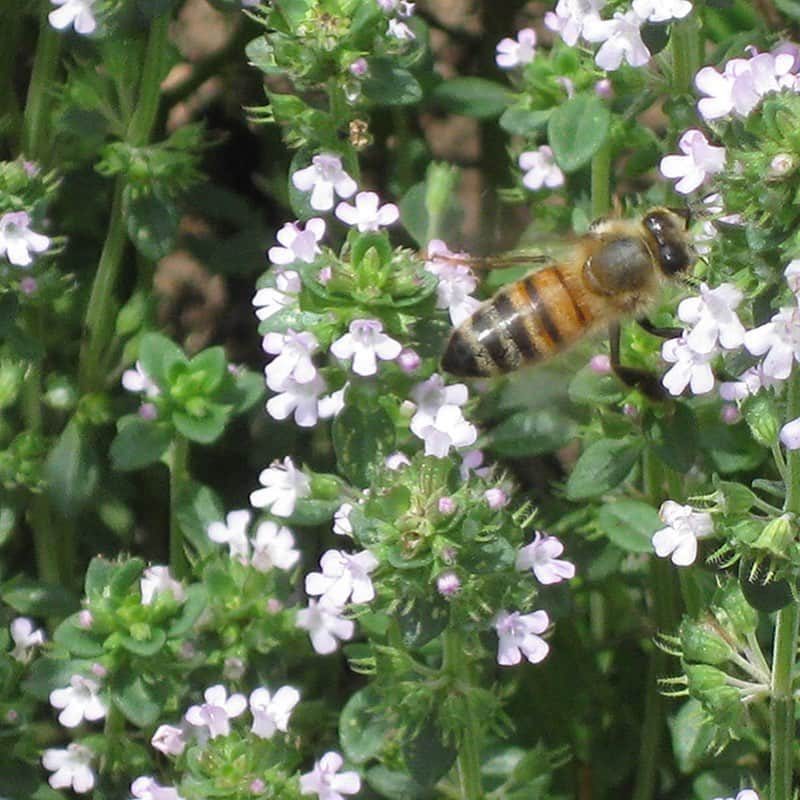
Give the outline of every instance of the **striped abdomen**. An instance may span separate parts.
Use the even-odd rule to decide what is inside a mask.
[[[518,282],[504,287],[452,333],[442,360],[442,368],[451,374],[465,376],[486,376],[509,372],[551,357],[575,342],[594,326],[596,319],[589,294],[557,265],[552,265],[530,274]]]

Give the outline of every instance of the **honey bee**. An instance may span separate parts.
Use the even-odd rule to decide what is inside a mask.
[[[696,259],[688,234],[688,213],[662,207],[654,207],[637,220],[601,219],[594,222],[566,259],[550,263],[501,289],[452,332],[441,363],[444,370],[456,376],[475,377],[503,374],[549,359],[602,326],[609,326],[611,367],[622,380],[652,396],[660,396],[664,393],[655,377],[644,371],[621,365],[619,357],[620,319],[634,317],[644,328],[655,335],[672,336],[680,331],[657,328],[642,316],[653,303],[664,285],[689,271]]]

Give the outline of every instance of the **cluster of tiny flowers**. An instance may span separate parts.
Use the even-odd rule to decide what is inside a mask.
[[[712,290],[703,282],[699,297],[685,298],[678,307],[678,318],[688,326],[680,337],[666,341],[661,348],[664,360],[675,365],[663,376],[662,383],[672,396],[678,396],[689,386],[694,395],[708,393],[714,388],[715,378],[710,363],[720,352],[738,349],[745,341],[745,330],[735,311],[742,299],[742,293],[732,285],[725,283]]]
[[[432,239],[427,246],[427,256],[424,269],[437,277],[437,308],[446,309],[454,326],[458,326],[480,306],[480,301],[471,296],[477,287],[478,282],[471,269],[464,263],[467,258],[466,254],[451,252],[442,240]]]
[[[207,529],[208,536],[214,542],[227,545],[230,557],[244,564],[248,564],[260,572],[266,573],[274,569],[287,571],[293,568],[300,558],[300,552],[294,548],[295,540],[290,529],[269,520],[259,524],[254,537],[248,538],[247,533],[251,519],[251,513],[246,510],[236,510],[227,514],[224,522],[219,521],[211,523]]]
[[[50,0],[57,8],[49,13],[48,18],[51,25],[58,30],[65,30],[72,26],[77,34],[86,35],[93,33],[97,26],[96,20],[93,11],[95,0]]]
[[[663,2],[652,0],[633,0],[631,8],[625,11],[617,10],[610,19],[603,19],[600,13],[606,5],[606,0],[559,0],[554,11],[545,15],[545,25],[551,30],[560,34],[563,40],[570,46],[575,46],[580,38],[591,43],[602,43],[594,59],[598,66],[609,71],[617,70],[624,61],[634,67],[641,67],[649,62],[651,54],[642,40],[641,29],[644,24],[654,22],[660,23],[685,17],[692,11],[692,4],[686,0],[667,0]]]

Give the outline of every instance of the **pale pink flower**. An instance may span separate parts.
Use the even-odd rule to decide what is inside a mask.
[[[742,299],[742,293],[733,284],[725,283],[711,290],[706,283],[701,283],[699,296],[684,299],[678,306],[677,315],[680,320],[693,327],[684,337],[687,344],[696,353],[706,354],[713,352],[718,345],[727,350],[732,350],[741,347],[744,341],[745,330],[735,311]]]
[[[47,770],[53,773],[48,779],[50,786],[55,789],[69,788],[81,795],[92,790],[95,784],[95,775],[91,768],[93,753],[88,747],[77,743],[70,743],[66,749],[46,749],[43,754],[42,763]]]
[[[54,708],[62,709],[58,719],[60,724],[68,728],[77,727],[83,720],[94,721],[104,718],[108,710],[108,706],[100,697],[100,688],[99,684],[88,678],[76,674],[71,676],[69,687],[52,690],[49,696],[50,703]]]
[[[379,561],[367,549],[353,555],[340,550],[330,549],[324,553],[320,560],[321,572],[310,572],[305,579],[305,588],[308,595],[318,596],[329,605],[342,606],[349,600],[354,603],[367,603],[374,599],[375,593],[369,574],[378,567]]]
[[[369,376],[377,373],[377,359],[384,360],[394,360],[402,350],[402,344],[383,333],[383,324],[379,320],[365,319],[356,319],[350,323],[348,332],[331,344],[330,351],[338,358],[345,360],[352,359],[352,368],[355,373],[362,376]]]
[[[689,385],[693,394],[704,394],[713,390],[715,379],[710,363],[717,354],[715,350],[704,354],[693,351],[683,336],[663,342],[662,348],[662,358],[673,365],[662,378],[662,385],[674,396],[679,396]]]
[[[267,333],[261,344],[265,352],[277,356],[265,367],[266,385],[274,391],[282,391],[289,377],[299,384],[311,382],[318,375],[312,359],[319,345],[315,335],[309,331],[296,332],[290,328],[285,333],[273,332]]]
[[[297,299],[296,295],[300,292],[302,285],[299,273],[293,270],[277,270],[276,280],[276,287],[265,287],[258,290],[253,298],[252,303],[256,309],[256,315],[259,320],[265,320],[287,307],[295,303]]]
[[[17,266],[27,267],[33,262],[31,252],[37,253],[44,252],[50,245],[50,239],[43,235],[36,233],[30,229],[30,216],[25,212],[9,212],[0,216],[0,256],[5,255],[9,262]]]
[[[18,661],[25,662],[29,660],[33,653],[33,648],[40,646],[45,642],[45,635],[43,629],[35,629],[35,625],[31,619],[26,617],[20,617],[13,619],[10,625],[10,632],[14,645],[10,655]]]
[[[710,514],[696,511],[690,506],[684,505],[668,500],[663,503],[659,511],[660,518],[667,526],[653,534],[652,543],[658,557],[671,557],[672,562],[678,566],[687,566],[694,563],[697,555],[698,539],[706,537],[713,532],[713,524]]]
[[[308,220],[303,228],[298,221],[284,224],[275,236],[281,247],[273,246],[268,251],[268,258],[274,265],[286,265],[298,260],[308,263],[312,263],[321,251],[318,243],[324,235],[326,226],[323,219],[315,217]]]
[[[771,321],[744,333],[744,344],[749,352],[757,356],[767,353],[762,365],[764,375],[779,380],[786,380],[791,373],[793,361],[800,361],[800,309],[796,307],[784,307],[772,317]]]
[[[395,204],[389,203],[379,207],[379,198],[377,193],[367,191],[358,193],[355,198],[355,205],[344,202],[339,203],[334,214],[342,221],[351,226],[356,226],[360,232],[377,231],[380,227],[392,224],[399,219],[399,209]]]
[[[190,707],[185,714],[185,719],[194,726],[207,728],[209,734],[212,739],[218,736],[227,736],[230,732],[230,719],[240,716],[247,706],[247,701],[244,695],[236,693],[228,697],[225,687],[219,684],[206,689],[204,693],[204,703]]]
[[[301,427],[309,428],[315,426],[320,416],[320,405],[322,396],[326,388],[325,380],[317,373],[310,381],[301,383],[291,376],[283,381],[280,392],[268,400],[266,404],[267,413],[274,419],[283,421],[293,414],[295,423]]]
[[[328,751],[314,766],[313,771],[300,776],[300,786],[301,794],[317,794],[319,800],[344,800],[344,795],[352,795],[358,793],[361,787],[361,781],[359,775],[353,771],[340,772],[343,765],[343,758],[336,751]]]
[[[406,23],[396,19],[389,19],[387,30],[387,35],[396,39],[403,41],[407,41],[416,39],[416,35]]]
[[[725,165],[726,152],[724,147],[717,147],[710,145],[704,134],[696,129],[690,129],[683,134],[678,143],[678,147],[685,155],[668,155],[661,159],[660,166],[661,173],[666,177],[672,179],[679,178],[674,189],[683,194],[687,194],[695,190],[705,181],[708,176],[721,172]]]
[[[548,145],[542,145],[537,150],[523,152],[518,159],[518,164],[525,173],[522,180],[524,186],[534,192],[544,187],[551,189],[563,186],[565,181],[564,174],[555,162],[552,150]]]
[[[161,394],[161,390],[145,371],[140,361],[136,360],[134,369],[130,369],[123,372],[121,381],[123,388],[131,392],[144,392],[147,397],[155,397]]]
[[[460,448],[473,444],[477,438],[477,429],[465,419],[461,411],[457,406],[447,405],[440,408],[432,420],[417,415],[411,420],[410,427],[413,433],[425,442],[425,454],[441,458],[446,457],[451,447]]]
[[[91,34],[96,29],[97,25],[93,12],[94,0],[50,0],[53,4],[60,7],[50,12],[48,16],[49,24],[58,30],[64,30],[72,26],[76,33],[83,35]]]
[[[256,688],[249,696],[249,706],[253,717],[253,721],[251,729],[259,738],[268,739],[272,737],[276,731],[286,732],[292,711],[300,699],[300,694],[296,689],[290,686],[285,686],[278,689],[273,697],[265,687]]]
[[[599,12],[606,4],[606,0],[559,0],[553,12],[546,12],[544,19],[545,25],[551,30],[559,33],[566,44],[574,46],[583,33],[584,28],[600,20]]]
[[[267,508],[273,515],[281,517],[289,517],[293,513],[297,499],[310,495],[310,482],[307,476],[296,468],[291,458],[287,455],[282,462],[276,461],[260,473],[259,480],[263,488],[253,491],[250,496],[251,505],[257,508]]]
[[[272,521],[265,521],[258,526],[255,537],[251,541],[253,546],[252,565],[255,569],[265,573],[274,568],[286,571],[290,570],[299,560],[300,552],[294,548],[295,540],[291,530]]]
[[[497,662],[504,667],[519,664],[523,656],[531,663],[540,663],[549,653],[549,645],[539,635],[547,629],[550,623],[548,615],[543,609],[529,614],[524,615],[517,611],[513,612],[501,611],[495,618],[493,623],[499,640]]]
[[[564,552],[564,546],[558,538],[536,531],[532,542],[519,550],[516,559],[516,569],[522,571],[530,569],[541,584],[548,585],[571,579],[575,576],[575,566],[571,562],[557,558]]]
[[[184,800],[175,788],[161,785],[151,776],[141,776],[133,781],[131,785],[131,792],[134,798],[141,800]]]
[[[140,588],[142,605],[152,605],[160,595],[170,594],[176,603],[182,604],[186,599],[186,592],[181,582],[172,577],[167,566],[153,566],[146,568],[140,581]]]
[[[763,363],[749,368],[734,381],[720,383],[719,392],[721,398],[727,401],[743,400],[747,397],[755,394],[763,388],[769,388],[777,385],[781,382],[763,373]]]
[[[321,153],[313,157],[311,165],[292,174],[292,183],[298,190],[311,192],[310,204],[315,210],[326,211],[333,208],[334,200],[334,193],[343,198],[348,198],[356,192],[357,184],[344,170],[340,156],[327,153]]]
[[[352,504],[348,502],[344,502],[334,513],[333,524],[333,533],[337,535],[346,536],[352,536],[353,532],[353,527],[350,518],[350,514],[353,508]]]
[[[800,449],[800,417],[788,422],[781,427],[779,435],[779,439],[788,450]]]
[[[516,39],[504,38],[498,44],[496,50],[496,64],[503,69],[512,69],[519,66],[523,66],[531,62],[535,55],[535,48],[537,39],[535,31],[531,28],[524,28],[518,32]]]
[[[458,593],[461,587],[461,582],[458,576],[455,572],[449,570],[440,574],[436,579],[436,585],[438,593],[445,597],[451,597]]]
[[[312,646],[317,653],[323,655],[329,654],[338,649],[340,640],[348,640],[353,637],[355,630],[355,625],[353,621],[342,617],[343,608],[332,605],[322,600],[318,601],[310,598],[308,608],[297,611],[296,626],[308,631]]]
[[[207,536],[214,542],[228,545],[230,557],[245,562],[249,556],[249,546],[247,536],[247,531],[251,518],[251,513],[247,510],[237,510],[228,513],[224,522],[216,521],[209,524],[207,528]]]
[[[796,297],[800,297],[800,259],[793,259],[787,266],[784,271],[784,275],[788,286]]]
[[[156,730],[151,739],[151,745],[157,750],[167,755],[179,756],[186,748],[185,734],[182,728],[166,724],[162,724]]]
[[[640,18],[645,19],[650,22],[665,22],[674,19],[681,19],[687,16],[692,10],[692,3],[688,0],[633,0],[632,8]]]
[[[633,10],[625,12],[615,12],[613,18],[608,20],[595,20],[585,26],[583,32],[584,38],[591,42],[603,42],[595,57],[595,61],[599,67],[609,71],[618,70],[624,59],[630,66],[637,67],[647,65],[651,55],[641,37],[641,27],[644,21]]]

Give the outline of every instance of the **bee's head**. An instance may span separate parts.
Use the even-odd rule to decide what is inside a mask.
[[[690,244],[687,231],[690,217],[688,209],[670,209],[662,207],[657,207],[647,212],[643,219],[643,224],[652,237],[656,245],[658,261],[663,273],[669,277],[685,272],[691,267],[696,259],[694,252]]]

